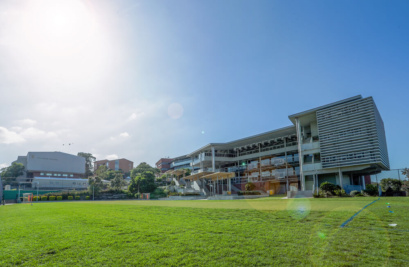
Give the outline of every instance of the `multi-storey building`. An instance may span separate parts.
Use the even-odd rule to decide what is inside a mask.
[[[156,163],[156,168],[158,168],[162,174],[171,169],[170,165],[173,160],[172,158],[162,158],[157,162]]]
[[[85,179],[81,179],[85,176],[85,158],[61,152],[28,152],[27,156],[18,156],[18,159],[14,162],[22,163],[25,168],[24,174],[17,178],[18,182],[23,183],[31,183],[32,187],[49,188],[74,188],[78,189],[87,188],[89,182]]]
[[[364,189],[368,180],[364,178],[389,168],[389,163],[384,126],[381,117],[372,97],[357,96],[288,116],[293,125],[279,129],[226,143],[211,143],[184,156],[176,158],[170,165],[174,169],[183,166],[189,166],[195,170],[190,179],[213,179],[213,192],[243,190],[246,183],[253,182],[259,190],[270,190],[276,193],[284,193],[290,191],[314,191],[322,182],[327,181],[339,185],[347,191]],[[222,178],[216,182],[214,177],[234,177],[229,181]],[[229,176],[220,174],[230,172]],[[201,177],[200,173],[206,174]]]
[[[133,168],[133,162],[124,158],[120,159],[112,160],[103,160],[95,161],[94,164],[94,171],[96,171],[100,166],[105,165],[108,169],[115,170],[121,170],[125,173],[129,173]]]

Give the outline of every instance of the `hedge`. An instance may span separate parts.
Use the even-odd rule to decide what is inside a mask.
[[[90,196],[86,196],[86,200],[90,200]]]
[[[47,201],[47,196],[42,196],[41,199],[41,201]]]
[[[62,200],[62,196],[57,196],[57,200]]]
[[[68,196],[67,200],[68,199],[69,200],[73,200],[73,196]]]
[[[49,199],[50,201],[54,201],[55,200],[55,196],[50,196]]]
[[[80,200],[80,196],[75,196],[75,200]]]

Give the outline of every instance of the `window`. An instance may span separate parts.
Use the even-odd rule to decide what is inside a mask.
[[[40,173],[41,176],[45,175],[43,174],[45,173]]]
[[[314,153],[314,163],[318,163],[322,161],[321,160],[320,153],[316,153],[315,155]]]
[[[313,155],[311,154],[307,154],[309,155],[304,155],[304,163],[312,163]]]
[[[64,177],[68,177],[68,174],[63,174]]]
[[[71,174],[70,173],[70,177],[73,177],[75,175]]]
[[[50,173],[45,174],[48,176],[49,176],[53,175]]]

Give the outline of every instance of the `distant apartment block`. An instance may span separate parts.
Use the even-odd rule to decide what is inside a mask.
[[[94,162],[94,170],[95,172],[98,168],[99,167],[105,165],[108,169],[115,170],[121,170],[125,173],[126,173],[130,172],[133,168],[133,162],[124,158],[120,159],[112,160],[99,160]]]
[[[156,168],[157,168],[162,172],[160,173],[165,173],[167,171],[171,169],[170,165],[173,160],[172,158],[162,158],[157,162],[156,163]]]
[[[227,191],[244,190],[244,185],[249,182],[253,182],[259,190],[270,191],[277,193],[284,193],[294,191],[316,191],[320,184],[326,181],[339,185],[347,191],[365,189],[365,185],[370,182],[369,176],[389,169],[389,160],[383,121],[372,97],[363,98],[359,95],[333,103],[288,116],[293,125],[283,128],[225,143],[211,143],[188,154],[175,158],[170,165],[172,171],[181,168],[189,168],[194,170],[191,175],[184,178],[193,182],[199,181],[202,188],[204,184],[212,194],[221,194]],[[229,177],[228,181],[221,177]]]

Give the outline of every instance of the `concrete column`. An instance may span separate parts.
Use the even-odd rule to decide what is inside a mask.
[[[284,142],[285,156],[286,172],[286,191],[289,191],[289,187],[288,174],[288,165],[287,156],[287,152],[286,139],[288,138],[284,138]]]
[[[228,181],[228,191],[232,192],[231,191],[231,179],[233,178],[229,178]]]
[[[362,187],[364,191],[366,189],[365,180],[365,176],[364,175],[360,176],[362,177]]]
[[[300,123],[298,118],[295,118],[296,126],[296,131],[298,143],[299,165],[300,163],[300,177],[301,187],[301,191],[305,191],[305,178],[303,172],[303,162],[302,143],[302,139],[301,128]]]
[[[343,188],[343,175],[340,167],[339,169],[339,174],[340,186],[342,190]]]
[[[212,156],[212,167],[214,173],[215,171],[215,148],[213,147],[211,148]]]

